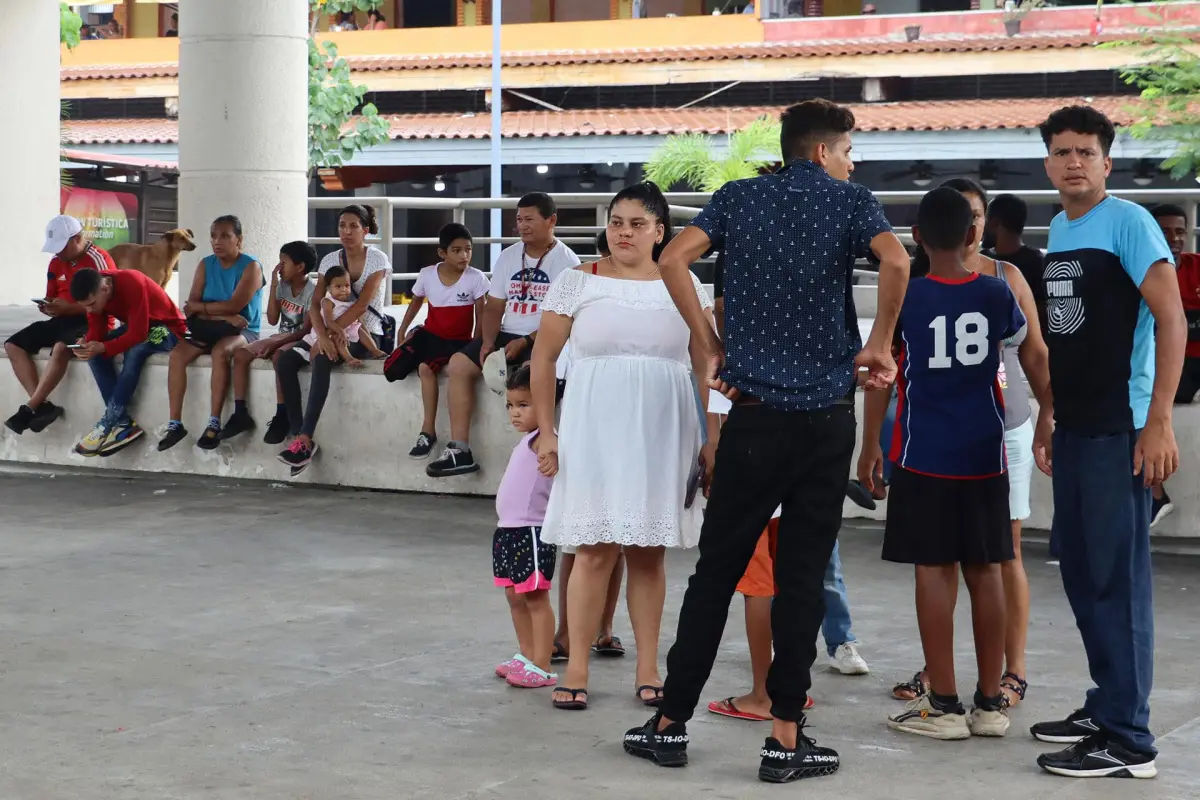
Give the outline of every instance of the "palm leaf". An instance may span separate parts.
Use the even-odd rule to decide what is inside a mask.
[[[680,182],[685,182],[692,186],[702,185],[706,170],[714,160],[712,144],[709,138],[701,134],[688,133],[668,136],[646,164],[644,170],[645,178],[657,184],[665,190]]]
[[[754,163],[761,167],[781,160],[781,147],[780,143],[781,127],[780,123],[765,117],[760,117],[746,127],[733,133],[729,138],[729,159],[749,163]]]

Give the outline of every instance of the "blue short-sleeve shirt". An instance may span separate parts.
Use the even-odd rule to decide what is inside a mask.
[[[1154,320],[1138,289],[1152,264],[1173,259],[1161,230],[1147,210],[1129,201],[1109,196],[1083,216],[1070,221],[1062,211],[1052,220],[1043,276],[1047,300],[1049,363],[1057,424],[1078,434],[1099,435],[1125,432],[1145,426],[1154,378]]]
[[[867,254],[872,238],[891,229],[879,202],[866,187],[830,177],[817,163],[799,159],[776,173],[725,184],[693,222],[723,254],[726,349],[724,379],[742,391],[782,410],[811,410],[829,406],[853,388],[853,359],[862,346],[851,292],[854,260]]]

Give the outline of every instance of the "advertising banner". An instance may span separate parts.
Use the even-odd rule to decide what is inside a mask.
[[[65,186],[61,191],[61,213],[76,217],[82,224],[86,235],[98,246],[106,250],[118,244],[136,242],[138,221],[138,199],[135,194]]]

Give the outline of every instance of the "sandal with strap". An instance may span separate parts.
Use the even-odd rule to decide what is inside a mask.
[[[635,695],[640,702],[649,707],[657,707],[662,703],[663,697],[663,687],[652,685],[641,685],[636,688]],[[650,691],[654,692],[654,696],[648,699],[642,696],[645,691]]]
[[[561,642],[555,641],[553,644],[553,649],[551,657],[551,663],[560,663],[569,660],[568,652]]]
[[[588,689],[574,689],[562,687],[554,687],[554,694],[569,694],[571,699],[567,700],[552,699],[552,704],[554,708],[562,710],[586,710],[588,707]],[[582,701],[578,698],[582,695]]]
[[[1002,676],[1001,683],[1004,707],[1009,708],[1013,707],[1025,699],[1026,694],[1028,687],[1028,682],[1016,674],[1011,672],[1007,672]],[[1015,701],[1012,696],[1016,697]]]
[[[895,699],[910,702],[927,694],[929,690],[928,683],[922,678],[927,669],[923,667],[921,670],[914,674],[913,678],[909,681],[896,684],[892,690],[892,695]],[[901,693],[908,693],[909,697]]]
[[[626,653],[625,649],[619,637],[611,635],[603,639],[599,639],[592,647],[592,651],[600,656],[607,657],[623,657]]]

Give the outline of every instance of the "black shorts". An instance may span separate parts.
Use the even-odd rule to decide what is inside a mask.
[[[68,315],[70,316],[52,317],[34,322],[12,335],[7,341],[32,355],[43,349],[53,348],[56,343],[74,344],[87,334],[88,324],[86,315]]]
[[[883,555],[885,561],[928,566],[955,564],[979,565],[1005,562],[1015,558],[1009,508],[1008,474],[976,479],[961,479],[934,477],[895,467],[892,472],[888,496]]]
[[[418,368],[422,364],[426,364],[435,372],[439,371],[449,360],[451,356],[463,349],[469,340],[450,340],[431,333],[422,327],[418,327],[410,338],[394,349],[385,362],[384,369],[385,378],[390,382],[402,380]]]
[[[514,588],[515,592],[520,593],[550,589],[555,570],[557,550],[556,546],[542,543],[540,536],[541,527],[523,527],[519,528],[496,528],[493,539],[493,566],[494,582],[496,586]]]
[[[463,353],[478,367],[482,368],[482,363],[480,358],[482,345],[481,339],[475,338],[468,343],[459,352]],[[497,336],[495,347],[498,350],[503,348],[509,343],[524,336],[501,332]],[[527,363],[530,359],[532,352],[532,345],[525,348],[517,361],[508,363],[518,366]]]

